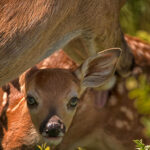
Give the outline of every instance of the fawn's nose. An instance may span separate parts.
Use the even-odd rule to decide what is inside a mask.
[[[43,136],[49,137],[50,138],[54,138],[59,137],[64,135],[65,131],[65,126],[62,122],[59,117],[55,116],[54,116],[52,117],[51,117],[45,125],[45,127],[43,131],[42,132]]]
[[[48,123],[48,124],[45,131],[48,137],[58,137],[60,134],[62,130],[61,129],[61,125],[57,123]]]

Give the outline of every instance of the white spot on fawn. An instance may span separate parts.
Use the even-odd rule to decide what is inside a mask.
[[[111,106],[115,106],[117,103],[117,98],[115,96],[111,96],[109,102],[109,103]]]
[[[12,109],[11,108],[11,112],[13,112],[17,110],[22,102],[26,99],[22,98],[16,106]]]
[[[116,127],[119,128],[123,128],[124,126],[123,121],[119,120],[117,120],[116,123]]]
[[[120,93],[118,94],[123,94],[124,92],[124,87],[123,83],[119,83],[117,89],[117,91]]]
[[[120,108],[121,112],[125,113],[126,117],[130,120],[132,121],[134,118],[134,116],[131,110],[130,111],[127,107],[123,106]]]
[[[7,92],[4,92],[3,97],[2,107],[3,106],[5,106],[7,102],[7,96],[8,98]]]
[[[128,123],[127,121],[119,120],[117,120],[115,124],[116,124],[116,127],[120,129],[125,128],[128,130],[132,129],[131,128]]]

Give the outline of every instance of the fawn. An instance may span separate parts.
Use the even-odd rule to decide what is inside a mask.
[[[31,119],[40,138],[40,141],[48,143],[52,148],[60,144],[66,134],[70,132],[69,129],[71,128],[74,116],[76,115],[77,107],[78,109],[78,104],[82,104],[82,97],[87,93],[89,88],[96,88],[100,86],[107,88],[104,86],[111,79],[116,68],[117,63],[121,53],[120,49],[115,48],[113,49],[106,50],[86,59],[86,61],[74,71],[72,72],[68,70],[64,69],[51,68],[47,69],[39,69],[35,67],[29,70],[23,74],[20,78],[21,90],[27,102],[27,104],[31,117]],[[91,117],[96,119],[97,116],[95,112],[91,113]],[[92,99],[88,99],[89,103],[93,108]],[[99,142],[94,147],[102,148]],[[107,85],[112,86],[110,83]]]

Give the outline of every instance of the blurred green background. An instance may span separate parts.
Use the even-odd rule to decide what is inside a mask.
[[[127,0],[127,2],[123,8],[122,8],[120,16],[121,25],[124,32],[130,35],[136,36],[146,41],[150,42],[150,0]]]
[[[130,35],[138,37],[143,40],[150,43],[150,0],[127,0],[127,2],[123,8],[122,8],[120,16],[120,22],[124,33],[126,33]],[[143,120],[141,120],[145,127],[145,133],[149,138],[150,136],[150,116],[149,118],[150,110],[150,83],[148,79],[146,79],[146,76],[142,75],[137,82],[136,86],[137,85],[138,85],[133,91],[129,92],[129,96],[131,99],[135,99],[135,106],[140,114],[145,114],[146,116],[141,119]],[[133,81],[135,84],[135,80],[133,77],[131,82],[131,79],[130,81],[130,85]]]

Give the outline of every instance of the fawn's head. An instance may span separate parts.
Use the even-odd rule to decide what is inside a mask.
[[[28,71],[21,76],[20,81],[22,90],[27,101],[27,105],[29,109],[33,123],[35,127],[39,133],[46,142],[51,145],[56,145],[60,143],[65,133],[71,125],[72,120],[77,108],[80,98],[84,92],[88,87],[92,88],[104,85],[107,80],[111,78],[115,70],[118,59],[120,55],[120,49],[109,49],[89,58],[78,68],[73,72],[69,70],[61,69],[41,69],[33,68]]]

